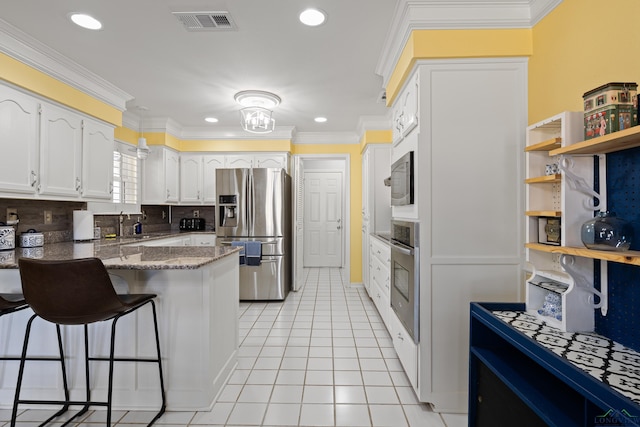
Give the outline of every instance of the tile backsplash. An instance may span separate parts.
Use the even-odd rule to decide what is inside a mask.
[[[5,222],[8,209],[15,210],[19,219],[16,231],[16,235],[31,229],[44,233],[45,244],[69,241],[73,241],[73,211],[86,209],[86,203],[80,202],[11,199],[0,198],[0,221]],[[143,233],[172,232],[178,232],[180,218],[192,218],[197,211],[198,216],[206,220],[206,231],[213,231],[215,223],[215,206],[180,206],[142,205],[142,214],[123,214],[123,231],[125,236],[133,234],[133,225],[139,218],[142,225]],[[102,236],[113,233],[119,234],[119,214],[112,215],[94,215],[95,224],[100,227]],[[45,211],[50,211],[52,220],[50,224],[45,224]]]

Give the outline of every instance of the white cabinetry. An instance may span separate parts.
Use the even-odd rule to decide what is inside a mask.
[[[409,134],[418,126],[419,112],[419,73],[416,73],[409,78],[407,83],[396,100],[392,110],[392,132],[394,145]]]
[[[228,168],[283,168],[288,171],[289,170],[288,163],[288,153],[239,153],[237,154],[230,154],[225,156],[226,161],[224,165]]]
[[[202,156],[197,154],[188,154],[182,153],[180,156],[180,202],[187,204],[201,204],[203,196],[202,192],[203,180],[203,167]]]
[[[203,155],[203,185],[202,189],[203,197],[203,202],[209,204],[216,204],[216,169],[224,167],[224,156],[218,155]]]
[[[180,153],[180,200],[181,204],[215,204],[215,181],[216,169],[224,167],[225,156],[219,155],[211,155],[191,153]]]
[[[162,204],[176,202],[178,201],[179,187],[179,156],[177,152],[165,147],[154,146],[151,150],[147,159],[143,162],[142,169],[142,204]]]
[[[400,156],[410,146],[414,153],[415,213],[420,225],[419,253],[420,333],[417,354],[417,381],[412,383],[420,401],[431,403],[437,412],[466,412],[468,404],[468,342],[469,302],[474,301],[520,301],[522,288],[524,180],[524,130],[527,122],[527,60],[520,58],[422,61],[414,69],[421,85],[418,95],[419,129],[412,130],[403,141],[394,146],[393,157]],[[409,343],[399,323],[394,326],[390,315],[395,346],[408,372],[412,376],[412,353],[402,357],[398,341]],[[409,210],[393,209],[394,219],[409,219]],[[401,95],[396,102],[406,102]]]
[[[40,169],[39,194],[46,196],[59,196],[67,199],[72,198],[79,198],[82,190],[82,119],[80,115],[59,107],[48,104],[42,104],[41,114]]]
[[[86,199],[99,199],[110,200],[113,192],[113,163],[114,139],[114,131],[113,127],[95,121],[84,119],[83,124],[82,153],[82,197]]]
[[[7,196],[50,198],[54,200],[80,200],[93,201],[110,199],[112,190],[113,166],[113,127],[69,110],[44,101],[7,86],[0,85],[0,147],[3,153],[4,164],[0,171],[0,193]]]
[[[3,158],[3,165],[0,169],[0,193],[10,193],[35,194],[38,175],[38,112],[39,104],[36,99],[11,88],[0,85],[0,148]]]
[[[375,237],[371,237],[370,240],[370,295],[374,302],[385,324],[388,330],[389,328],[390,294],[390,248],[388,243],[382,241]]]
[[[580,229],[583,223],[593,218],[593,191],[594,161],[592,156],[564,157],[550,154],[553,150],[570,147],[583,139],[583,112],[564,112],[527,127],[527,141],[525,149],[526,169],[526,235],[526,260],[532,273],[526,285],[527,310],[535,314],[542,306],[546,296],[552,290],[545,283],[552,281],[553,291],[561,297],[563,311],[561,320],[545,317],[546,322],[566,331],[592,331],[594,327],[593,296],[589,290],[593,289],[593,260],[552,251],[560,247],[581,247]],[[575,283],[564,267],[578,273],[581,283]],[[561,165],[558,170],[547,171],[548,165]],[[562,266],[562,257],[570,265]]]
[[[362,154],[362,255],[363,283],[371,297],[369,272],[370,264],[369,256],[370,252],[370,233],[379,232],[388,232],[390,228],[391,213],[390,198],[390,188],[384,185],[384,179],[390,176],[390,144],[368,144]]]

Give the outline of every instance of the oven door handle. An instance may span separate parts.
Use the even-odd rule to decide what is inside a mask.
[[[414,249],[412,248],[401,246],[395,243],[391,242],[390,245],[392,250],[395,250],[403,254],[413,256],[414,254]]]

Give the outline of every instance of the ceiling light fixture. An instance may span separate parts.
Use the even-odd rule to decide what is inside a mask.
[[[314,118],[314,121],[318,123],[323,123],[327,122],[328,119],[325,117],[318,117]]]
[[[308,26],[318,26],[324,23],[326,19],[326,14],[322,11],[318,9],[310,8],[300,13],[299,18],[302,23]]]
[[[102,23],[96,19],[89,15],[80,13],[74,13],[70,15],[70,19],[77,25],[82,27],[86,29],[95,30],[100,30],[102,27]]]
[[[271,109],[276,107],[281,103],[281,98],[274,94],[269,92],[253,90],[237,92],[234,96],[235,101],[244,107],[240,110],[241,118],[241,125],[245,131],[253,133],[267,133],[272,132],[275,128],[275,121],[272,117],[272,113]]]
[[[219,120],[217,118],[213,117],[206,117],[204,120],[209,123],[218,123]]]

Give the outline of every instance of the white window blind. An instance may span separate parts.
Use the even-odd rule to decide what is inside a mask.
[[[114,150],[113,165],[114,176],[113,183],[113,203],[137,204],[138,200],[138,162],[136,156],[125,154]]]

